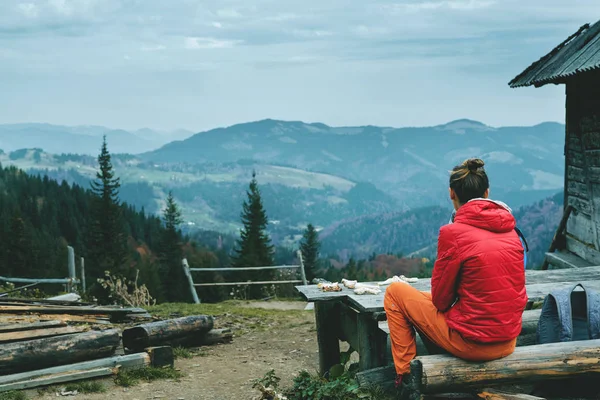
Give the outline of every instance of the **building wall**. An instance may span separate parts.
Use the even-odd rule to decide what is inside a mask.
[[[594,72],[583,74],[567,83],[566,87],[567,95],[566,132],[565,149],[566,169],[565,190],[566,204],[572,205],[575,211],[571,215],[567,224],[567,249],[585,259],[600,266],[600,247],[598,235],[600,231],[600,74]]]

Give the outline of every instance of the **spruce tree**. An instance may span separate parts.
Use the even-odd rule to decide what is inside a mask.
[[[303,236],[300,246],[305,269],[306,277],[309,282],[316,277],[318,266],[318,261],[320,246],[318,235],[318,233],[312,224],[308,224]]]
[[[160,274],[162,278],[164,293],[158,293],[154,295],[160,298],[163,297],[172,302],[179,302],[188,300],[190,296],[184,273],[181,265],[183,254],[180,232],[178,228],[183,222],[182,214],[175,200],[171,191],[170,191],[166,200],[166,206],[163,212],[163,221],[165,229],[162,234],[160,246]]]
[[[127,246],[121,207],[119,197],[120,179],[115,176],[110,154],[107,147],[106,137],[104,135],[101,151],[98,157],[99,170],[96,174],[96,180],[91,183],[91,189],[94,196],[91,206],[92,218],[88,240],[86,266],[91,267],[85,272],[89,274],[88,281],[93,281],[104,276],[104,271],[108,271],[113,274],[129,277],[130,273],[126,268],[127,252]]]
[[[256,173],[253,172],[246,199],[243,204],[243,210],[241,216],[243,227],[240,233],[240,238],[237,242],[237,248],[233,257],[233,267],[249,267],[268,266],[273,265],[274,247],[271,243],[270,237],[266,231],[268,223],[267,215],[263,205],[260,190],[256,178]],[[242,280],[263,281],[272,280],[274,275],[272,271],[253,271],[249,273],[236,274],[237,278]],[[261,296],[261,288],[252,284],[247,293],[249,297],[256,298]]]

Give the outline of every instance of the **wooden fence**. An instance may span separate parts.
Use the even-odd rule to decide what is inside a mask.
[[[201,304],[196,291],[196,287],[215,286],[234,286],[257,285],[301,283],[304,285],[308,285],[306,277],[302,255],[301,251],[298,251],[297,253],[299,265],[264,266],[258,267],[243,267],[221,268],[190,268],[186,259],[182,259],[182,266],[189,283],[192,296],[195,304]],[[276,269],[299,269],[301,280],[260,281],[230,282],[195,283],[192,276],[191,272],[216,272],[239,271],[249,271],[272,270]]]
[[[0,281],[12,283],[23,283],[28,285],[20,287],[7,292],[0,294],[0,298],[8,294],[8,293],[16,291],[39,284],[62,284],[66,285],[66,291],[71,293],[75,291],[75,286],[81,282],[83,291],[86,291],[85,270],[84,261],[83,257],[80,258],[81,280],[77,279],[76,274],[75,256],[74,249],[70,246],[68,246],[68,264],[67,262],[68,270],[68,278],[62,278],[51,279],[43,278],[28,278],[6,277],[0,276]]]

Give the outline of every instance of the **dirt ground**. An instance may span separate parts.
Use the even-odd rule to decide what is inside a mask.
[[[273,369],[281,379],[280,387],[290,387],[294,376],[303,369],[315,373],[318,367],[318,355],[313,311],[296,311],[291,317],[285,310],[304,310],[306,302],[265,302],[242,305],[244,307],[254,307],[272,310],[284,310],[285,315],[284,322],[280,324],[271,322],[272,328],[250,332],[234,338],[232,343],[203,347],[201,354],[190,359],[177,359],[174,366],[183,373],[184,377],[179,381],[157,381],[150,383],[142,383],[130,388],[116,387],[111,379],[101,380],[109,390],[105,393],[97,394],[79,394],[74,398],[87,399],[125,399],[134,400],[157,399],[208,400],[251,399],[259,395],[259,391],[252,389],[253,381]],[[29,391],[28,395],[29,399],[56,399],[58,387],[41,394],[36,391]]]

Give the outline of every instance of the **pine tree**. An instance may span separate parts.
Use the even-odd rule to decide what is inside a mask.
[[[274,247],[271,243],[270,238],[266,230],[268,224],[268,220],[266,212],[263,207],[261,195],[256,178],[256,173],[253,172],[252,177],[247,194],[247,199],[243,204],[243,210],[241,217],[243,225],[233,259],[233,267],[249,267],[268,266],[273,265]],[[235,274],[244,280],[273,280],[274,273],[266,271],[254,272],[250,274]],[[248,296],[253,298],[261,296],[261,290],[252,284],[248,291]]]
[[[164,293],[154,295],[160,298],[163,297],[172,302],[179,302],[188,300],[190,296],[186,283],[186,279],[181,264],[183,253],[181,239],[181,235],[178,228],[183,222],[182,214],[173,196],[172,192],[169,192],[166,201],[166,206],[163,212],[163,221],[165,229],[162,235],[160,247],[160,261],[161,263],[160,274],[163,279],[163,287]]]
[[[318,235],[318,233],[312,224],[308,224],[303,236],[300,246],[305,269],[306,277],[309,282],[316,277],[318,265],[318,261],[320,246]]]
[[[126,268],[127,246],[121,207],[119,196],[120,180],[114,173],[110,154],[107,147],[106,137],[104,135],[101,151],[98,157],[99,170],[96,174],[96,181],[91,182],[91,187],[94,197],[91,206],[92,219],[88,239],[86,266],[91,266],[87,272],[92,281],[103,276],[105,271],[129,277],[130,273]]]

